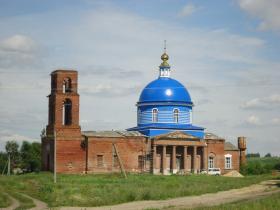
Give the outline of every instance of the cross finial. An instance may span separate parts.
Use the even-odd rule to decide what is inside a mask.
[[[166,40],[164,40],[164,53],[166,53]]]

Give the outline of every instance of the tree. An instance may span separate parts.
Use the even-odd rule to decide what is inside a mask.
[[[30,143],[26,141],[23,141],[20,151],[21,159],[21,167],[27,170],[28,171],[39,171],[41,167],[41,144],[37,142]]]
[[[3,152],[0,152],[0,172],[2,173],[5,167],[5,173],[7,169],[7,162],[8,158],[7,153]]]
[[[256,157],[254,158],[260,158],[260,154],[258,153],[249,153],[245,156],[248,158]]]
[[[13,169],[19,162],[20,158],[18,150],[19,146],[17,142],[15,141],[7,141],[5,148],[8,155],[10,155],[11,161],[11,169]]]
[[[271,157],[271,153],[267,153],[264,157]]]

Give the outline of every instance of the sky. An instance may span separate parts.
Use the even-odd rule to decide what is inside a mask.
[[[118,130],[136,126],[136,103],[143,88],[151,81],[158,77],[158,67],[161,62],[160,57],[163,52],[163,42],[167,39],[167,51],[172,72],[171,77],[180,81],[188,90],[195,105],[193,109],[193,123],[205,127],[207,132],[211,132],[235,144],[238,136],[247,136],[248,153],[258,152],[264,155],[269,152],[274,155],[280,155],[280,0],[213,0],[209,1],[197,0],[142,0],[101,1],[95,0],[24,0],[0,0],[0,150],[4,150],[6,141],[15,140],[20,143],[24,140],[31,141],[40,141],[40,132],[47,125],[48,100],[47,96],[50,92],[50,73],[57,69],[74,69],[79,71],[80,123],[82,130]]]

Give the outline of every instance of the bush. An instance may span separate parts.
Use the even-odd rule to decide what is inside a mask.
[[[280,172],[280,163],[277,163],[274,168],[275,170],[279,170]]]
[[[240,170],[242,174],[247,175],[257,175],[271,173],[273,169],[274,170],[280,170],[280,158],[267,157],[265,158],[248,158],[247,163],[246,165],[241,166]]]

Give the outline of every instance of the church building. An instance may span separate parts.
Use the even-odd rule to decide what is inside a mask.
[[[168,63],[169,57],[165,51],[161,57],[162,62],[159,67],[159,77],[147,85],[141,93],[137,105],[137,125],[124,131],[82,131],[79,122],[78,72],[71,70],[56,70],[51,73],[51,92],[49,96],[49,105],[48,124],[46,128],[46,134],[42,136],[42,164],[43,170],[56,171],[60,173],[108,173],[124,171],[135,173],[172,174],[201,173],[213,168],[219,168],[223,174],[233,170],[239,171],[240,165],[245,162],[246,141],[244,137],[238,137],[238,147],[211,133],[206,133],[205,128],[192,124],[193,104],[188,90],[179,82],[171,77],[171,68]]]

